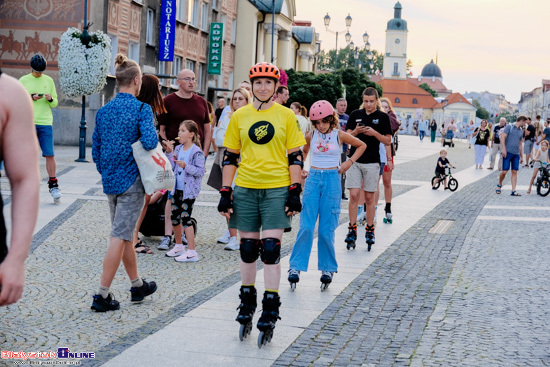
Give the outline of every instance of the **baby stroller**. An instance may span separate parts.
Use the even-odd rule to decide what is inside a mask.
[[[154,203],[150,203],[147,207],[147,211],[139,230],[144,236],[164,236],[164,230],[165,216],[164,214],[166,203],[168,199],[168,192],[166,192],[158,201]],[[193,218],[191,218],[194,233],[197,234],[197,221]]]
[[[454,136],[454,132],[451,130],[447,130],[445,137],[443,139],[443,146],[444,148],[447,144],[450,147],[454,147],[454,143],[453,140]]]

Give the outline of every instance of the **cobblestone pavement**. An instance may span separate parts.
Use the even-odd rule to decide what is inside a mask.
[[[105,362],[131,345],[155,332],[239,280],[238,267],[238,252],[222,251],[223,246],[214,241],[225,231],[225,221],[216,211],[217,194],[204,183],[194,214],[199,223],[196,246],[203,260],[192,264],[177,264],[155,248],[160,238],[144,238],[154,251],[154,255],[139,255],[138,262],[141,276],[159,282],[159,292],[138,306],[129,303],[129,282],[122,267],[116,275],[112,289],[121,306],[121,312],[98,314],[90,310],[91,296],[97,289],[109,233],[108,209],[99,183],[93,182],[83,198],[77,200],[35,235],[27,266],[27,281],[24,296],[18,304],[0,309],[0,344],[2,350],[25,351],[45,351],[67,346],[76,351],[94,351],[98,357],[94,364]],[[433,331],[427,321],[435,309],[443,315],[456,315],[455,302],[437,303],[443,291],[449,292],[448,300],[457,297],[456,288],[444,289],[450,278],[455,275],[457,285],[469,269],[469,257],[461,261],[461,248],[472,247],[466,231],[479,226],[475,219],[489,199],[485,188],[494,186],[495,176],[491,176],[452,196],[394,244],[326,310],[280,358],[278,365],[288,364],[343,365],[396,361],[406,364],[413,362],[436,364],[440,361],[430,351],[435,350],[444,357],[446,343],[438,344],[439,337],[420,343],[423,332],[440,333],[440,327],[434,324]],[[398,165],[393,178],[404,181],[394,187],[394,195],[399,195],[417,186],[414,182],[431,180],[437,158],[437,154],[419,160]],[[450,152],[449,159],[460,169],[473,165],[473,151],[458,143]],[[75,147],[58,147],[58,151],[76,153],[58,156],[58,171],[63,190],[63,172],[70,172],[78,153]],[[433,235],[425,233],[439,218],[454,219],[455,223],[445,235]],[[293,231],[283,237],[283,254],[288,254],[296,235],[299,220],[298,216],[293,219]],[[3,177],[1,184],[2,192],[9,202],[9,185]],[[530,263],[533,277],[537,274],[535,265]],[[450,326],[450,320],[441,318],[440,322]],[[343,214],[339,221],[347,221],[347,215]],[[490,232],[495,237],[500,232],[495,230]],[[478,311],[475,315],[482,317],[484,312]],[[398,208],[394,208],[394,213],[398,219]],[[43,159],[41,172],[45,175]],[[344,201],[342,205],[345,210],[348,204]],[[455,335],[447,332],[448,339]],[[407,154],[401,149],[397,154]]]
[[[494,193],[497,177],[495,173],[471,185],[447,199],[419,221],[415,227],[404,234],[348,287],[274,363],[278,366],[363,366],[388,365],[439,366],[443,365],[494,366],[523,365],[550,366],[548,343],[550,339],[549,294],[548,278],[550,274],[549,249],[541,239],[545,232],[536,229],[549,223],[547,199],[533,194],[519,198],[510,196],[506,186],[501,196]],[[446,233],[429,233],[430,229],[441,219],[454,221]],[[531,176],[532,169],[521,169],[519,177],[520,190],[525,194],[524,188]],[[515,217],[515,220],[503,221],[500,216]]]

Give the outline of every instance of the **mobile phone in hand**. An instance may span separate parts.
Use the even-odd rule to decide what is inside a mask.
[[[38,94],[38,96],[42,97],[43,96],[45,95],[43,94]]]

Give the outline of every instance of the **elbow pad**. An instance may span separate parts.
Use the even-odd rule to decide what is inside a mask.
[[[240,155],[240,154],[230,152],[226,150],[224,154],[224,157],[222,163],[222,167],[229,165],[233,165],[236,167],[238,167],[238,162]]]
[[[289,167],[292,165],[297,165],[303,168],[304,164],[303,163],[303,154],[301,150],[298,150],[298,151],[288,154]]]

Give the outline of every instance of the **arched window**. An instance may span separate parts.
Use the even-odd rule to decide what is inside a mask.
[[[395,103],[400,103],[400,99],[399,98],[395,98]]]
[[[413,104],[418,104],[418,102],[416,98],[413,98],[413,102],[412,100]]]

